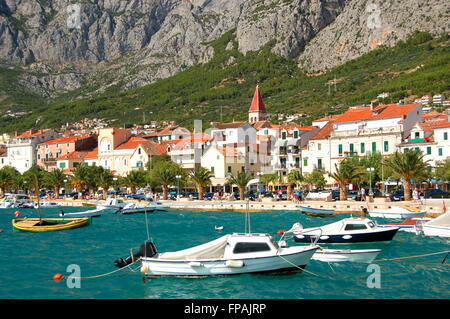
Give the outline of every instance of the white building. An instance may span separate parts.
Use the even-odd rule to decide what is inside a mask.
[[[15,167],[20,173],[24,173],[26,171],[32,166],[37,163],[37,144],[60,137],[58,133],[51,129],[46,129],[44,130],[30,130],[10,139],[6,145],[7,149],[7,155],[6,164]]]

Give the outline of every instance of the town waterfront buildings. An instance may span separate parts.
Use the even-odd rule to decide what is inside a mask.
[[[317,171],[323,172],[329,186],[336,182],[328,176],[342,160],[353,156],[361,157],[376,152],[385,157],[406,149],[420,149],[433,167],[450,156],[450,114],[448,110],[440,113],[431,109],[433,105],[445,106],[446,98],[440,94],[425,96],[416,100],[414,104],[376,104],[353,106],[341,114],[333,114],[315,120],[308,126],[295,123],[291,119],[276,124],[271,121],[260,89],[257,85],[248,112],[248,121],[235,121],[228,123],[211,123],[212,127],[204,132],[198,130],[190,131],[171,122],[165,127],[146,130],[101,127],[61,134],[52,129],[30,130],[21,134],[3,135],[0,150],[0,167],[10,165],[22,173],[35,164],[49,171],[59,168],[70,174],[79,166],[101,166],[110,170],[117,176],[126,176],[131,170],[143,170],[152,157],[165,154],[187,171],[203,166],[213,173],[212,186],[221,189],[226,187],[228,176],[244,171],[252,176],[251,184],[258,184],[261,174],[276,173],[282,181],[291,171],[296,170],[304,175]],[[386,98],[390,93],[384,92],[378,98]]]

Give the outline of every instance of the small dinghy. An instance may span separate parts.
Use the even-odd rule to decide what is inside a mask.
[[[380,242],[391,241],[399,229],[399,227],[380,227],[373,221],[367,218],[361,218],[349,217],[328,225],[312,228],[305,228],[299,223],[294,224],[292,228],[288,232],[293,233],[295,242],[309,243],[317,240],[317,243],[328,243],[332,244],[337,243],[350,243],[373,242]]]
[[[436,236],[446,238],[450,238],[450,213],[446,212],[445,213],[427,222],[423,221],[418,221],[416,224],[417,233],[422,234],[425,236]],[[446,211],[445,206],[443,211]]]
[[[215,230],[218,231],[222,231],[224,228],[224,226],[215,226]]]
[[[151,213],[155,211],[155,207],[153,205],[151,206],[140,206],[133,203],[129,203],[118,211],[117,213],[122,214],[126,214],[145,213]]]
[[[106,209],[101,207],[96,209],[82,212],[66,213],[63,211],[62,210],[59,212],[59,216],[62,217],[98,217],[102,215],[102,214]]]
[[[427,212],[414,207],[407,205],[400,205],[402,206],[397,206],[384,210],[367,210],[365,207],[363,210],[364,213],[368,213],[370,217],[388,218],[397,219],[401,219],[415,217],[420,217],[425,215]]]
[[[174,252],[157,253],[155,249],[150,250],[152,256],[141,256],[141,272],[146,276],[200,276],[225,275],[287,271],[299,271],[306,267],[319,246],[313,244],[306,246],[280,247],[269,234],[249,233],[241,234],[236,233],[226,235],[207,243],[187,249]],[[127,262],[121,263],[119,259],[116,263],[117,267],[126,266]],[[130,259],[136,259],[137,255]]]
[[[322,217],[328,217],[333,216],[334,212],[334,210],[324,209],[314,208],[302,206],[299,206],[300,212],[307,215]]]
[[[381,251],[381,249],[362,249],[358,250],[342,249],[329,249],[321,248],[313,255],[312,259],[325,262],[348,262],[367,263],[371,263],[378,255]]]
[[[37,218],[17,218],[12,220],[13,227],[21,231],[38,232],[56,231],[81,227],[85,226],[89,224],[90,219],[85,217],[86,218],[47,218],[43,219]]]

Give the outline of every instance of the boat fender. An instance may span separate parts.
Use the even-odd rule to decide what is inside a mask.
[[[364,214],[368,214],[369,213],[367,208],[363,208],[362,211]]]
[[[148,269],[147,265],[144,265],[144,263],[141,267],[140,271],[142,271],[140,272],[144,274],[147,273],[149,269]]]
[[[228,260],[225,262],[225,266],[232,268],[241,268],[245,266],[245,263],[241,260]]]
[[[350,235],[345,235],[341,238],[346,239],[350,239],[353,237]]]
[[[282,235],[286,232],[283,230],[278,230],[277,233],[278,235]]]
[[[321,236],[320,237],[321,240],[325,240],[329,239],[329,236],[325,235]]]

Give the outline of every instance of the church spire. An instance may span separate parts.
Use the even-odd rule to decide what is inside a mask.
[[[261,93],[259,87],[259,85],[257,85],[248,113],[249,113],[249,123],[253,123],[267,119],[267,115],[265,107]]]

